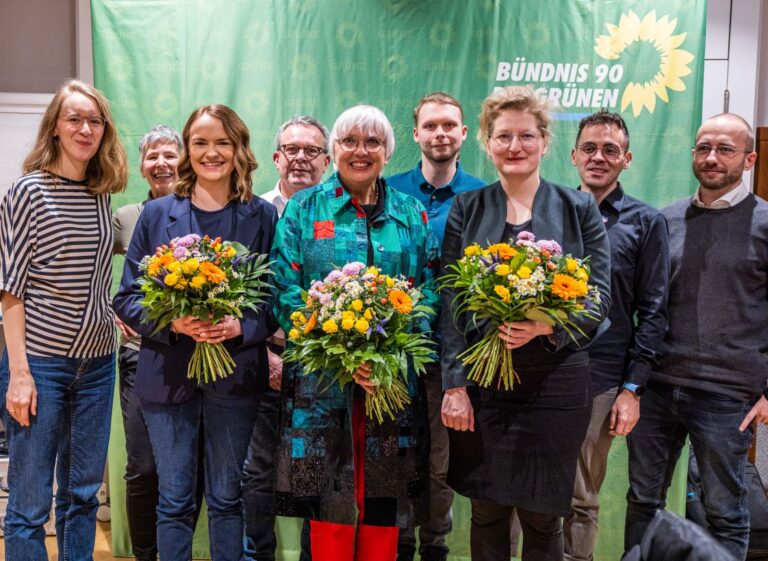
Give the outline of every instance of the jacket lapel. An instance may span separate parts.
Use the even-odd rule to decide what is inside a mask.
[[[262,231],[265,225],[255,219],[256,210],[256,206],[253,201],[246,203],[236,203],[236,219],[235,240],[249,248],[253,248],[258,236]]]
[[[554,189],[547,181],[541,180],[540,184],[534,199],[532,210],[532,228],[537,240],[554,240],[562,245],[564,242],[563,225],[565,218],[564,213],[565,211],[562,196],[555,196]]]
[[[169,241],[174,238],[183,236],[192,233],[191,226],[191,206],[189,197],[180,197],[176,195],[170,195],[174,197],[174,201],[169,214],[166,229]]]
[[[487,218],[483,218],[483,224],[478,234],[478,242],[483,246],[504,241],[502,239],[506,223],[507,210],[506,197],[500,182],[496,182],[488,192],[487,207],[483,210]]]

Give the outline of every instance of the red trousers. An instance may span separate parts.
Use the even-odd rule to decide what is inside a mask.
[[[354,400],[352,419],[354,486],[355,501],[359,512],[357,525],[340,524],[310,520],[310,529],[312,561],[396,561],[399,527],[378,526],[363,524],[364,510],[364,470],[366,419],[364,398]]]

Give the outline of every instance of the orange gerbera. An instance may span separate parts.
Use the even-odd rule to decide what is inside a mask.
[[[226,280],[226,275],[220,268],[208,261],[204,261],[200,263],[200,272],[207,278],[210,283],[216,284],[220,283]]]
[[[395,309],[399,312],[405,314],[411,313],[413,309],[413,304],[412,300],[408,294],[401,290],[390,290],[388,294],[389,299]]]
[[[514,257],[518,254],[517,250],[516,250],[507,243],[499,243],[490,245],[487,250],[491,255],[498,255],[499,258],[504,259],[510,259]]]
[[[565,300],[575,299],[576,298],[586,296],[588,291],[587,284],[583,281],[578,280],[570,276],[562,274],[555,274],[551,287],[552,293]]]
[[[313,312],[310,318],[309,318],[304,326],[303,330],[304,334],[308,334],[317,325],[317,312]]]

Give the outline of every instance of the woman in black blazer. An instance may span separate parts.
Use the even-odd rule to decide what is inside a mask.
[[[175,194],[148,202],[143,208],[127,253],[122,283],[113,303],[118,317],[142,335],[134,392],[140,399],[158,473],[157,546],[162,561],[188,561],[192,556],[198,440],[204,438],[205,496],[208,509],[211,552],[214,559],[238,561],[243,557],[243,527],[240,484],[242,469],[253,426],[260,409],[261,398],[268,387],[268,366],[265,340],[277,327],[269,311],[270,301],[261,306],[259,314],[246,309],[241,320],[230,316],[215,325],[187,315],[153,335],[154,325],[141,323],[142,315],[139,262],[171,239],[192,233],[238,241],[255,253],[269,253],[277,218],[276,207],[253,195],[251,175],[257,164],[249,145],[249,130],[233,110],[220,104],[198,108],[189,118],[183,132],[184,147]],[[232,375],[200,386],[185,373],[196,342],[224,343],[236,363]],[[200,428],[201,416],[205,429]]]
[[[487,329],[464,315],[455,318],[454,290],[442,291],[443,312],[441,317],[443,386],[445,390],[442,412],[443,422],[451,431],[448,483],[459,493],[472,499],[471,553],[473,561],[509,560],[509,529],[512,513],[517,509],[524,535],[523,560],[563,560],[563,542],[560,517],[567,514],[571,500],[578,452],[589,422],[591,395],[587,352],[579,349],[587,340],[572,341],[566,331],[533,321],[511,322],[499,328],[498,335],[514,353],[514,367],[521,380],[512,391],[476,387],[467,381],[468,370],[457,357]],[[448,219],[442,250],[443,269],[461,258],[464,248],[476,242],[485,245],[515,238],[520,231],[532,231],[537,239],[554,239],[573,257],[589,257],[592,269],[590,282],[598,286],[601,295],[600,318],[578,320],[584,333],[594,332],[605,316],[610,305],[608,238],[593,196],[544,181],[539,176],[540,160],[549,147],[549,103],[536,95],[531,87],[507,87],[492,94],[483,103],[478,136],[498,171],[499,181],[484,188],[456,196]]]

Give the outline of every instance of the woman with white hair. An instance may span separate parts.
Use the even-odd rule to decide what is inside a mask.
[[[277,461],[276,514],[309,518],[313,561],[395,561],[399,524],[419,522],[427,517],[427,415],[419,382],[413,373],[408,387],[412,403],[393,420],[386,419],[381,424],[365,420],[365,391],[370,388],[364,369],[354,378],[358,381],[341,389],[317,372],[302,372],[299,366],[289,364],[284,371],[282,429]],[[301,191],[291,198],[278,225],[272,255],[277,284],[275,314],[285,331],[291,328],[290,314],[303,305],[301,294],[315,280],[322,279],[336,266],[355,261],[374,265],[390,276],[403,275],[422,287],[428,305],[434,303],[433,281],[436,270],[436,242],[427,223],[426,212],[418,201],[387,186],[381,172],[393,153],[395,141],[392,127],[384,113],[372,106],[359,105],[342,112],[331,131],[331,145],[336,173],[324,184]]]

